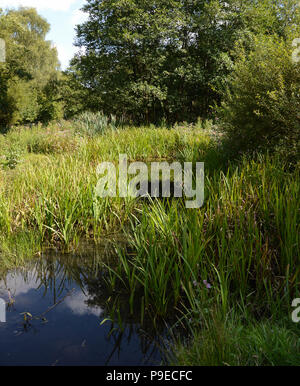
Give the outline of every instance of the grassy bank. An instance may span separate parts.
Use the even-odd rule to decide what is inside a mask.
[[[256,364],[299,364],[299,327],[290,319],[292,299],[299,297],[299,168],[292,171],[277,155],[258,155],[235,162],[226,162],[217,134],[212,130],[201,127],[159,128],[128,128],[118,129],[112,125],[103,134],[91,133],[88,127],[83,131],[77,130],[74,124],[53,124],[46,129],[40,127],[12,129],[6,136],[0,136],[1,163],[0,176],[0,255],[2,270],[19,264],[46,246],[54,246],[66,251],[76,248],[82,238],[98,241],[109,240],[115,246],[117,258],[108,268],[108,286],[116,291],[127,291],[130,305],[138,304],[143,313],[151,314],[154,319],[166,317],[175,310],[180,317],[178,324],[187,329],[190,338],[176,343],[176,355],[170,359],[176,363],[196,365],[215,364],[243,365]],[[168,203],[116,198],[96,199],[94,193],[97,180],[96,167],[102,161],[118,162],[121,153],[128,154],[129,161],[205,161],[205,205],[199,209],[186,209],[183,200],[174,199]]]

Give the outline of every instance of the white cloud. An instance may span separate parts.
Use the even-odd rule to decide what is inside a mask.
[[[40,284],[40,280],[37,279],[37,274],[35,270],[32,270],[25,276],[17,271],[13,273],[9,273],[4,280],[0,280],[0,298],[3,298],[8,301],[9,299],[9,295],[8,291],[9,291],[13,299],[20,295],[26,295],[30,291],[37,288]],[[76,315],[94,315],[99,317],[103,314],[104,310],[99,306],[88,306],[87,302],[88,296],[81,291],[77,290],[64,299],[64,303],[65,307],[69,309]],[[22,299],[22,305],[26,300],[29,301],[29,299]]]
[[[84,23],[88,18],[88,14],[86,13],[85,13],[79,9],[75,10],[74,10],[72,14],[71,21],[73,26]]]
[[[97,306],[93,307],[89,307],[87,304],[88,297],[84,295],[85,294],[81,292],[77,292],[66,298],[65,302],[65,306],[66,306],[70,309],[71,309],[74,314],[79,315],[92,314],[98,317],[102,315],[104,311],[101,307]]]
[[[64,45],[55,43],[54,45],[56,48],[58,52],[58,56],[61,66],[61,67],[63,70],[67,68],[69,65],[70,60],[74,57],[75,53],[78,52],[79,49],[76,47],[72,45]]]
[[[0,8],[12,8],[21,6],[28,7],[34,7],[38,9],[39,10],[45,10],[64,11],[68,11],[70,8],[72,4],[76,3],[77,0],[0,0]]]
[[[1,280],[0,283],[0,294],[7,296],[8,292],[9,289],[13,297],[23,294],[25,294],[31,290],[36,288],[38,284],[36,279],[35,272],[36,271],[32,271],[25,277],[17,272],[11,273],[7,275],[5,280]]]

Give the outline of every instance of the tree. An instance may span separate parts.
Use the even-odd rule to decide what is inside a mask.
[[[91,96],[87,104],[88,108],[126,116],[138,122],[156,122],[163,118],[171,122],[182,120],[192,121],[199,116],[205,116],[210,113],[212,105],[220,103],[222,94],[227,85],[227,77],[232,70],[234,57],[232,52],[236,42],[241,40],[248,43],[250,48],[253,35],[276,35],[286,38],[289,29],[293,23],[296,0],[242,0],[229,0],[225,1],[213,0],[88,0],[83,9],[89,15],[89,19],[77,28],[77,45],[84,48],[84,54],[76,56],[73,63],[80,72],[82,81]]]
[[[182,119],[191,120],[201,114],[207,114],[210,104],[217,96],[213,88],[229,63],[228,57],[223,53],[228,51],[232,44],[230,37],[231,23],[217,23],[223,16],[225,6],[216,1],[195,1],[157,0],[119,1],[106,0],[98,1],[88,0],[83,10],[89,14],[89,20],[77,28],[77,45],[85,48],[86,54],[76,58],[74,62],[80,70],[86,86],[97,99],[97,106],[90,106],[96,108],[100,106],[106,112],[125,115],[139,122],[159,121],[162,117],[171,121]]]
[[[271,36],[262,36],[254,38],[253,48],[249,54],[242,46],[237,48],[238,58],[235,63],[233,71],[229,79],[229,87],[219,110],[223,116],[223,127],[227,133],[234,150],[243,151],[263,149],[276,149],[285,152],[293,162],[299,158],[300,150],[300,98],[300,65],[292,61],[292,47],[291,40],[286,41],[282,38]]]
[[[40,102],[49,90],[49,85],[57,78],[59,66],[56,49],[51,46],[51,42],[45,40],[46,35],[50,27],[46,20],[37,14],[36,10],[32,8],[21,8],[18,10],[9,10],[5,12],[0,9],[0,38],[4,39],[6,44],[6,63],[0,63],[0,82],[1,86],[0,105],[0,126],[9,125],[24,122],[32,122],[36,120],[40,117]]]
[[[64,118],[68,119],[83,112],[88,109],[87,104],[87,99],[90,107],[93,103],[91,97],[87,88],[85,88],[81,81],[79,72],[75,67],[71,66],[61,74],[58,85],[58,89],[56,95],[59,94],[64,104]],[[96,102],[94,110],[98,110],[96,109]]]

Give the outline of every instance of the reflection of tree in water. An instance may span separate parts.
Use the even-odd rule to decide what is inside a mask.
[[[106,365],[115,353],[119,355],[122,345],[126,340],[128,344],[135,335],[139,337],[141,352],[144,354],[144,363],[150,363],[159,351],[159,356],[163,356],[163,342],[167,327],[164,321],[156,323],[148,317],[144,318],[143,323],[141,323],[141,304],[137,299],[134,309],[134,313],[130,313],[130,308],[128,294],[112,292],[110,288],[106,285],[105,275],[102,271],[102,279],[93,277],[86,280],[85,284],[89,298],[87,301],[88,306],[92,307],[99,306],[106,311],[103,317],[107,319],[106,323],[110,323],[110,327],[109,338],[114,340],[114,348],[109,357]]]
[[[53,305],[59,302],[67,292],[71,290],[75,285],[80,288],[87,298],[86,303],[88,307],[101,307],[104,311],[103,318],[107,319],[106,323],[110,323],[110,329],[107,338],[113,341],[114,347],[107,359],[106,364],[108,364],[113,356],[120,354],[121,348],[125,343],[129,344],[134,337],[139,337],[140,348],[144,358],[144,363],[153,363],[155,358],[162,356],[161,350],[161,346],[163,342],[163,336],[166,330],[165,322],[155,323],[149,317],[145,317],[141,325],[141,304],[138,299],[134,308],[134,313],[130,313],[129,299],[127,294],[120,292],[114,292],[109,287],[106,280],[107,272],[103,267],[99,252],[94,251],[93,253],[87,252],[83,254],[75,255],[61,255],[53,252],[44,255],[40,258],[32,261],[26,269],[17,271],[17,274],[22,276],[25,283],[34,280],[38,289],[43,289],[43,296],[51,295]],[[29,319],[24,325],[23,332],[36,330],[33,321]]]

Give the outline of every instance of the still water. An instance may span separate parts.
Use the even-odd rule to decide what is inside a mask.
[[[0,297],[7,302],[6,323],[0,323],[0,365],[99,365],[159,365],[163,359],[163,350],[161,349],[166,331],[166,327],[154,327],[151,321],[144,322],[142,326],[140,316],[130,316],[127,297],[115,297],[108,293],[106,288],[103,284],[104,280],[103,273],[97,262],[96,252],[86,254],[62,256],[53,252],[35,259],[27,265],[25,269],[10,271],[0,275]],[[116,302],[117,298],[118,322],[112,319],[110,310],[111,304]]]

